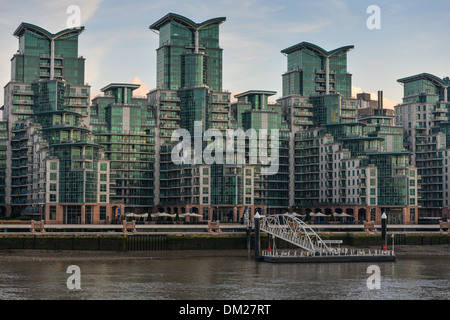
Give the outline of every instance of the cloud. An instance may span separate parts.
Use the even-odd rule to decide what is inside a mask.
[[[2,6],[2,11],[0,14],[0,24],[8,28],[13,27],[11,34],[17,26],[22,22],[32,23],[42,27],[50,32],[54,33],[67,28],[68,26],[68,21],[73,12],[67,12],[69,7],[75,4],[73,0],[59,0],[57,1],[49,1],[41,2],[27,1],[25,4],[19,1],[9,3],[6,5]],[[83,25],[93,18],[93,17],[98,10],[102,1],[103,0],[78,0],[76,3],[80,10],[80,19],[81,25]]]
[[[136,96],[146,96],[149,91],[149,88],[147,83],[143,81],[142,80],[141,78],[136,76],[132,81],[131,83],[134,84],[139,84],[140,86],[141,87],[135,90],[134,89],[133,95]]]
[[[69,27],[68,23],[72,15],[76,14],[75,12],[71,11],[68,12],[69,7],[75,5],[79,7],[80,19],[81,25],[84,25],[92,18],[99,8],[102,0],[79,0],[75,4],[73,0],[58,0],[60,1],[47,2],[43,3],[43,7],[45,14],[50,14],[48,15],[53,16],[53,20],[52,24],[58,24],[57,28],[61,29]],[[49,20],[46,19],[47,25]]]
[[[235,91],[237,92],[233,92],[232,91],[231,96],[230,102],[232,103],[236,103],[238,100],[235,96],[243,92],[244,91]]]
[[[86,57],[85,74],[85,81],[90,83],[91,85],[97,82],[101,77],[103,73],[101,69],[102,64],[105,58],[112,49],[115,44],[114,39],[110,39],[106,38],[96,42],[89,39],[86,42],[87,46],[85,50],[82,50],[81,54]]]

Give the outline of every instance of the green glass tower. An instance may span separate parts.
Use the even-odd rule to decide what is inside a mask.
[[[22,23],[13,34],[19,39],[19,49],[17,54],[15,54],[11,60],[11,81],[17,82],[30,83],[38,79],[63,79],[73,85],[84,85],[84,69],[85,59],[78,56],[78,38],[84,27],[75,28],[63,30],[55,34],[53,34],[42,28],[28,23]]]
[[[99,186],[105,190],[110,189],[110,197],[112,202],[124,204],[126,212],[143,213],[148,212],[153,205],[154,155],[155,126],[153,112],[147,105],[146,97],[133,96],[133,91],[138,89],[141,85],[121,83],[112,83],[100,90],[104,93],[94,98],[90,110],[90,121],[95,142],[103,146],[106,158],[110,161],[110,166],[113,173],[110,185],[103,184]]]
[[[351,75],[347,71],[347,52],[354,48],[354,46],[346,46],[335,49],[331,51],[327,51],[320,47],[314,44],[306,42],[302,42],[281,51],[288,58],[288,70],[283,76],[283,96],[298,94],[304,96],[335,93],[341,94],[343,98],[351,98]]]
[[[264,207],[268,211],[273,212],[284,213],[285,208],[289,207],[289,128],[282,114],[282,108],[280,104],[274,103],[269,103],[269,97],[275,95],[276,91],[260,90],[251,90],[235,95],[238,100],[233,106],[233,109],[239,109],[238,116],[238,120],[243,130],[253,129],[257,132],[262,132],[259,130],[267,130],[268,137],[268,141],[272,141],[271,136],[274,130],[278,131],[277,145],[270,145],[269,155],[277,149],[278,167],[275,174],[268,175],[262,174],[261,163],[253,165],[254,175],[254,186],[251,194],[246,192],[245,196],[253,198],[255,204]]]
[[[89,130],[82,120],[82,114],[75,111],[70,110],[70,85],[64,80],[42,80],[31,83],[34,94],[34,103],[33,107],[34,117],[41,126],[42,137],[48,142],[50,149],[50,156],[59,159],[58,186],[58,195],[55,202],[64,203],[97,203],[98,199],[97,190],[97,178],[100,145],[90,142]]]
[[[177,14],[170,13],[150,26],[151,30],[159,34],[159,47],[157,51],[157,62],[156,89],[149,93],[149,99],[156,116],[155,204],[162,206],[175,206],[166,210],[188,211],[193,210],[208,219],[212,214],[214,205],[216,209],[214,214],[218,216],[219,206],[242,204],[242,198],[236,194],[242,194],[242,187],[236,185],[236,172],[243,174],[242,168],[225,168],[220,164],[208,165],[202,162],[186,166],[174,164],[169,155],[174,145],[167,137],[178,128],[186,129],[190,133],[193,143],[195,138],[195,125],[201,124],[200,130],[201,134],[210,129],[217,129],[222,131],[225,138],[225,129],[230,128],[230,93],[222,91],[222,49],[219,45],[219,25],[225,21],[223,17],[210,19],[201,23],[196,23],[189,19]],[[202,147],[206,147],[206,141],[202,141]],[[223,215],[228,216],[229,212],[223,211]],[[233,193],[227,193],[232,189]],[[169,111],[171,116],[167,117]]]
[[[405,146],[411,153],[411,160],[418,168],[418,172],[421,177],[422,187],[419,191],[420,216],[428,217],[440,217],[444,212],[448,217],[450,212],[448,208],[450,204],[448,181],[448,172],[446,154],[448,154],[448,128],[450,104],[448,97],[450,82],[448,77],[443,78],[427,73],[421,73],[396,80],[403,85],[404,96],[402,105],[395,106],[396,122],[404,127],[405,141]]]
[[[170,13],[165,16],[150,26],[150,29],[159,33],[159,43],[160,47],[157,50],[157,88],[164,89],[177,90],[183,88],[191,88],[207,86],[214,91],[222,91],[222,50],[219,46],[219,25],[225,21],[224,17],[211,19],[200,23],[196,23],[189,19],[178,14]]]
[[[294,137],[290,152],[293,173],[290,178],[291,191],[291,201],[302,213],[319,212],[331,215],[333,211],[346,213],[360,221],[379,221],[382,211],[388,213],[390,223],[417,223],[417,170],[409,161],[410,153],[402,147],[403,135],[402,128],[394,125],[394,117],[372,116],[358,119],[357,110],[357,99],[352,98],[351,75],[347,70],[347,54],[354,46],[344,46],[331,51],[327,51],[312,43],[302,42],[281,51],[287,58],[287,71],[283,76],[283,97],[278,100]]]
[[[88,116],[90,88],[84,81],[84,59],[78,55],[78,37],[84,31],[84,27],[67,29],[53,34],[40,27],[23,22],[13,34],[19,39],[19,50],[11,60],[11,80],[5,87],[4,118],[8,121],[11,134],[9,141],[11,149],[6,162],[11,164],[6,171],[7,188],[5,196],[7,212],[9,216],[30,215],[50,223],[104,223],[108,220],[112,220],[119,205],[111,205],[109,201],[109,190],[101,190],[99,182],[104,179],[109,180],[109,161],[105,160],[100,145],[94,142],[92,134],[88,128]]]

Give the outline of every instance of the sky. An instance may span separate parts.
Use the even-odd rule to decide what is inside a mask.
[[[12,35],[21,22],[35,24],[53,33],[66,29],[73,21],[73,11],[67,12],[68,6],[75,5],[80,9],[80,24],[86,28],[79,38],[79,55],[86,58],[86,73],[85,80],[91,87],[91,95],[96,96],[102,88],[110,83],[136,83],[142,85],[134,94],[144,96],[156,86],[156,50],[158,46],[158,35],[149,29],[150,25],[169,13],[177,13],[199,23],[212,18],[225,17],[226,21],[220,26],[220,45],[223,50],[223,89],[235,93],[251,90],[270,90],[278,93],[270,99],[275,100],[282,95],[282,74],[287,71],[287,59],[280,51],[303,41],[314,43],[328,51],[342,46],[353,45],[354,49],[348,52],[348,72],[352,74],[353,96],[362,91],[370,93],[375,100],[377,90],[383,90],[385,106],[391,107],[401,102],[403,90],[397,79],[425,72],[441,77],[450,76],[448,58],[450,43],[447,36],[450,17],[450,0],[417,1],[413,0],[317,0],[313,1],[293,0],[286,1],[254,0],[176,0],[137,0],[133,1],[101,0],[0,0],[0,84],[6,85],[10,79],[10,60],[18,48],[18,40]],[[367,8],[372,5],[379,6],[379,17]],[[368,28],[367,21],[380,25],[378,29]],[[3,89],[0,96],[3,101]]]

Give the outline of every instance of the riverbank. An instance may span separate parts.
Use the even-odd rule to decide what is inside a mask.
[[[185,257],[230,257],[234,256],[245,257],[253,257],[253,252],[241,249],[233,250],[182,250],[160,251],[103,251],[81,250],[42,250],[16,249],[14,250],[0,250],[0,261],[81,261],[130,260],[140,260],[145,259],[149,260],[166,259],[181,259]],[[400,259],[419,257],[450,257],[450,244],[442,244],[440,245],[401,245],[395,246],[395,255]],[[370,246],[363,249],[379,249],[379,247]]]
[[[188,234],[170,235],[166,234],[154,235],[143,234],[131,235],[103,233],[94,234],[84,233],[71,234],[66,233],[39,235],[5,233],[0,236],[0,257],[6,252],[25,250],[40,252],[71,252],[75,256],[80,252],[85,252],[82,256],[101,256],[101,252],[110,252],[109,256],[115,256],[120,255],[124,257],[131,256],[135,257],[144,256],[148,253],[156,252],[187,251],[201,251],[222,252],[229,251],[233,252],[240,251],[253,253],[255,241],[252,234],[250,238],[241,233],[216,235],[202,234]],[[437,233],[405,233],[387,237],[387,246],[390,251],[394,245],[396,255],[400,257],[404,255],[450,255],[450,235]],[[341,240],[340,246],[345,247],[367,249],[380,249],[380,234],[350,233],[325,233],[320,235],[323,240]],[[266,235],[262,235],[260,242],[261,251],[265,249],[270,245],[274,248],[274,240]],[[294,245],[276,238],[275,245],[277,249],[297,249]]]

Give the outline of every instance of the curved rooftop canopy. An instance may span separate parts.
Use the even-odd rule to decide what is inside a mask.
[[[425,79],[430,81],[438,85],[444,87],[446,87],[450,86],[450,79],[446,78],[442,79],[434,75],[427,73],[423,73],[415,75],[399,79],[397,81],[401,83],[405,83],[414,81],[422,79]]]
[[[248,90],[250,91],[243,92],[235,95],[235,98],[239,98],[244,97],[250,95],[265,94],[263,95],[271,96],[276,94],[276,91],[258,90]]]
[[[101,89],[102,92],[115,88],[123,88],[121,87],[131,88],[131,90],[134,90],[139,88],[141,86],[138,84],[120,83],[111,83]]]
[[[325,57],[330,57],[337,53],[345,51],[349,51],[355,47],[352,45],[345,46],[329,51],[327,51],[322,48],[321,47],[311,43],[307,42],[302,42],[300,43],[292,46],[285,49],[281,51],[281,53],[286,54],[288,54],[298,50],[306,48],[311,50]]]
[[[17,37],[18,37],[26,30],[32,30],[50,39],[57,39],[57,38],[66,34],[73,33],[77,33],[79,34],[84,31],[84,27],[83,26],[72,28],[65,29],[54,34],[38,26],[28,23],[22,22],[16,30],[13,35]]]
[[[163,25],[169,21],[173,20],[186,26],[191,29],[198,30],[209,25],[218,23],[218,24],[222,23],[227,19],[224,17],[220,17],[207,20],[201,23],[197,23],[181,15],[173,13],[168,13],[168,14],[151,25],[150,25],[149,29],[154,30],[159,30]]]

